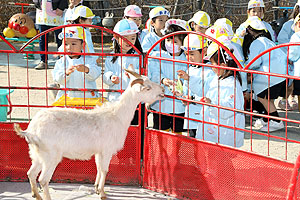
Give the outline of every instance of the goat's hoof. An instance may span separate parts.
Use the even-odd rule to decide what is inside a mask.
[[[38,194],[37,195],[34,193],[33,192],[32,197],[35,198],[37,200],[42,200],[41,196]]]
[[[103,200],[107,198],[107,197],[104,191],[101,191],[100,194],[100,199]]]

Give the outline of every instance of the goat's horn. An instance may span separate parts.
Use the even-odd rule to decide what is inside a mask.
[[[135,84],[139,84],[143,85],[144,84],[144,80],[142,79],[136,79],[131,82],[131,87]]]
[[[141,78],[143,77],[139,74],[133,71],[128,69],[124,69],[124,70],[132,75],[137,78]]]

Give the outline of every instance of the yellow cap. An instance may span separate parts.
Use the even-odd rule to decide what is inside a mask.
[[[81,6],[76,7],[75,11],[74,12],[73,18],[69,19],[71,20],[75,20],[79,17],[87,18],[91,18],[95,17],[95,16],[90,8],[81,5]]]
[[[210,25],[210,18],[208,14],[206,12],[202,11],[200,11],[196,12],[193,16],[194,17],[187,22],[191,23],[189,22],[194,22],[198,25],[204,28],[208,28]]]
[[[151,10],[149,14],[149,18],[152,19],[159,16],[165,15],[169,17],[170,17],[170,12],[164,8],[160,6],[158,7],[156,7]]]

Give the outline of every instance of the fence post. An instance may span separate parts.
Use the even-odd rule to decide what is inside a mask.
[[[296,197],[295,191],[299,174],[300,166],[300,151],[299,154],[295,163],[291,178],[290,183],[288,188],[288,192],[287,195],[286,200],[293,200],[294,198],[295,195]]]

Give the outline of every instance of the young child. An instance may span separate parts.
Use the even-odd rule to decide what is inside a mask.
[[[296,45],[298,46],[290,46],[289,55],[289,57],[288,55],[290,61],[294,62],[294,74],[292,75],[300,77],[300,46]],[[290,42],[300,42],[300,14],[298,14],[295,18],[292,28],[293,29],[295,33],[292,36]],[[293,93],[294,95],[298,95],[298,103],[300,103],[300,80],[294,80],[294,89]],[[299,112],[300,110],[298,106]]]
[[[142,42],[142,48],[144,53],[146,53],[163,35],[164,34],[160,31],[163,30],[165,28],[165,24],[168,19],[170,16],[170,15],[169,11],[162,7],[156,7],[151,10],[149,14],[151,28],[149,29],[151,30],[144,38]],[[160,50],[160,46],[159,44],[154,47],[153,51],[158,51]]]
[[[299,14],[300,4],[300,0],[298,0],[298,1],[294,7],[292,14],[290,16],[290,20],[284,23],[279,33],[277,38],[278,42],[278,44],[281,44],[290,42],[291,36],[295,33],[293,29],[291,28],[297,15]],[[293,95],[292,95],[295,83],[288,82],[290,83],[290,87],[288,88],[287,97],[288,95],[288,100],[285,99],[285,94],[282,100],[281,98],[278,102],[278,107],[284,110],[287,108],[289,110],[293,110],[298,109],[298,104]],[[283,47],[285,48],[282,48],[286,53],[288,49],[287,47]],[[291,70],[290,72],[291,76],[293,73]]]
[[[67,24],[71,24],[72,22],[71,18],[72,20],[74,13],[74,12],[77,6],[81,4],[83,0],[69,0],[69,2],[68,9],[65,11],[64,16],[64,22],[65,26]]]
[[[70,55],[65,55],[58,60],[55,65],[54,69],[52,73],[54,81],[58,83],[63,88],[96,89],[96,79],[101,75],[101,70],[96,64],[95,60],[89,56],[85,56],[81,55],[72,54]],[[66,41],[63,41],[64,47],[66,52],[71,53],[79,53],[83,52],[83,47],[85,42],[83,36],[84,32],[82,27],[76,27],[69,27],[65,28],[65,33],[63,39]],[[98,92],[82,91],[66,91],[60,90],[56,97],[57,101],[61,96],[65,94],[71,97],[91,98],[95,98],[99,97]]]
[[[142,23],[142,16],[141,8],[135,5],[130,5],[126,7],[124,11],[124,18],[127,19],[134,21],[137,25],[139,29]],[[139,40],[141,44],[145,36],[148,32],[146,29],[139,31]]]
[[[194,31],[199,32],[205,34],[206,30],[209,28],[210,24],[210,17],[206,12],[202,11],[197,11],[193,16],[188,22],[189,26],[193,32]]]
[[[207,47],[207,43],[204,42],[204,38],[198,35],[194,34],[190,34],[185,37],[182,48],[185,52],[187,60],[190,62],[198,63],[194,65],[190,65],[187,72],[180,70],[177,71],[179,77],[184,79],[183,90],[183,96],[191,100],[200,101],[202,97],[206,94],[207,90],[204,90],[205,86],[209,83],[212,77],[214,77],[214,73],[210,67],[202,67],[201,64],[203,61],[204,55],[206,55]],[[203,115],[199,112],[202,108],[202,104],[189,103],[185,103],[186,105],[185,112],[185,116],[192,119],[203,120]],[[198,125],[197,121],[190,120],[184,119],[184,129],[189,130],[190,137],[195,137]]]
[[[125,90],[130,82],[130,80],[123,69],[126,68],[131,64],[133,65],[136,72],[139,73],[139,69],[140,65],[139,57],[129,56],[107,56],[105,63],[105,68],[103,78],[104,83],[108,85],[109,89],[118,90]],[[121,19],[115,26],[113,31],[119,34],[131,42],[138,50],[142,51],[138,38],[138,34],[139,30],[137,26],[133,21],[126,19]],[[137,54],[133,47],[125,41],[120,37],[114,34],[114,49],[112,53],[133,54]],[[117,100],[121,93],[115,92],[110,92],[108,96],[108,101],[113,101]]]
[[[75,12],[74,10],[73,18],[71,18],[74,24],[92,24],[92,20],[95,16],[90,8],[81,5],[81,6],[76,7]],[[92,40],[92,36],[90,32],[88,27],[86,27],[84,28],[87,44],[87,49],[88,53],[95,53],[94,48],[94,46]]]
[[[160,83],[164,86],[166,95],[173,95],[174,88],[177,81],[181,81],[176,73],[178,70],[187,71],[187,64],[176,62],[153,59],[149,59],[148,70],[149,79],[155,82]],[[182,46],[185,34],[180,34],[178,35],[172,36],[166,39],[161,43],[162,47],[162,51],[157,51],[153,52],[153,56],[179,60],[187,60],[183,51],[180,47]],[[183,126],[184,120],[176,117],[173,122],[174,117],[161,114],[153,113],[153,123],[155,129],[164,130],[168,130],[171,128],[174,132],[182,134],[183,130]],[[151,109],[160,112],[174,115],[184,117],[185,107],[181,101],[176,99],[166,98],[163,100],[155,103],[151,105]],[[166,22],[166,26],[164,32],[166,34],[174,33],[174,32],[186,30],[186,21],[178,19],[171,19]]]
[[[270,34],[273,42],[275,42],[276,38],[275,33],[270,24],[264,21],[263,21],[265,9],[265,6],[263,0],[250,0],[248,3],[248,11],[247,9],[248,18],[251,17],[256,16],[260,18],[264,24],[267,30]],[[236,31],[237,36],[242,37],[245,35],[245,31],[248,25],[247,21],[243,23],[242,23],[238,29]]]
[[[221,66],[225,68],[212,68],[215,74],[214,78],[207,85],[207,92],[205,96],[202,100],[202,102],[236,109],[240,110],[244,110],[244,99],[241,84],[241,79],[238,72],[226,69],[228,67],[233,67],[238,68],[235,62],[225,50],[220,48],[217,43],[213,43],[208,47],[206,59],[209,59],[212,65]],[[236,147],[241,147],[244,142],[244,132],[233,128],[236,128],[245,129],[245,118],[243,113],[236,112],[209,106],[203,106],[199,112],[202,113],[204,108],[204,119],[204,123],[199,123],[196,135],[196,138],[231,146]],[[218,124],[233,127],[231,128],[215,125]],[[214,124],[209,124],[205,122],[214,123]]]
[[[274,104],[274,100],[279,96],[281,91],[285,88],[285,78],[278,77],[272,76],[270,78],[266,75],[257,74],[253,73],[252,88],[254,93],[257,97],[258,101],[262,103],[265,109],[270,116],[279,117],[278,113]],[[264,51],[275,46],[275,44],[271,39],[270,35],[267,30],[262,21],[258,18],[251,20],[246,30],[246,34],[244,38],[243,47],[243,51],[247,64],[252,60],[259,54]],[[287,60],[286,61],[287,55],[280,49],[275,49],[269,54],[265,54],[249,66],[249,69],[258,71],[275,73],[282,74],[287,74],[286,70]],[[262,131],[266,132],[269,130],[270,132],[279,130],[285,127],[282,121],[274,119],[270,119],[268,124],[268,118],[264,118],[262,119],[258,119],[255,123],[255,127]]]

